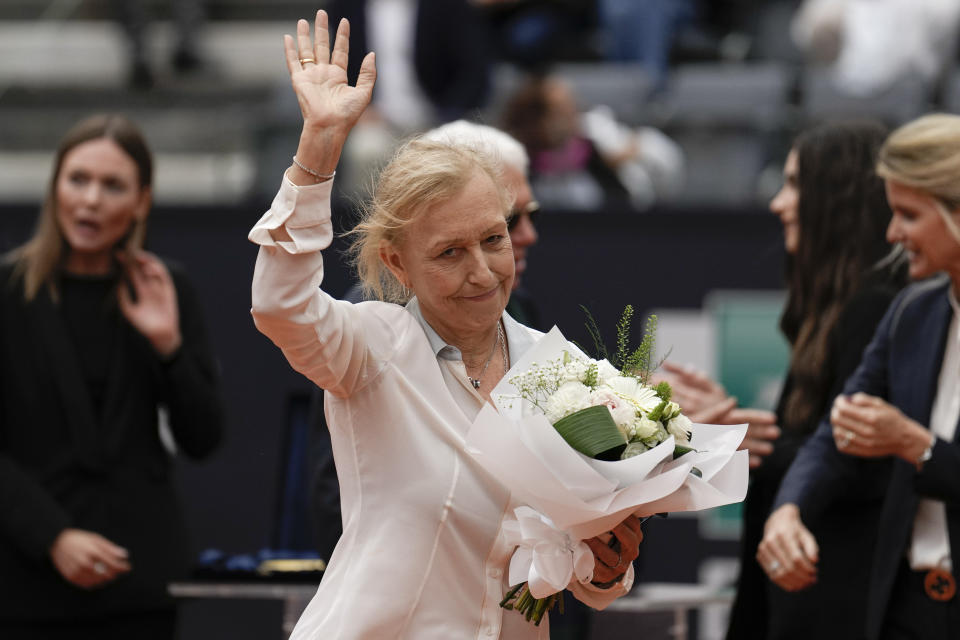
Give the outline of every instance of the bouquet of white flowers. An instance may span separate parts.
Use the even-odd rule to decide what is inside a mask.
[[[698,510],[741,501],[746,493],[748,473],[747,451],[737,451],[747,426],[693,425],[670,398],[669,384],[648,385],[655,324],[649,324],[642,345],[627,355],[625,334],[629,329],[629,306],[619,328],[618,369],[605,359],[590,359],[555,328],[518,360],[491,395],[497,407],[484,406],[467,436],[467,449],[485,469],[500,480],[524,506],[515,510],[515,520],[505,523],[505,531],[517,547],[508,570],[511,589],[500,605],[521,611],[537,625],[574,577],[583,584],[593,579],[593,557],[583,540],[605,533],[630,515],[647,516],[660,512]]]

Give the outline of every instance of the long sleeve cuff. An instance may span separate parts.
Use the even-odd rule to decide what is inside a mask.
[[[273,201],[271,207],[252,228],[248,236],[249,241],[262,246],[276,247],[290,254],[312,253],[326,248],[332,239],[332,229],[330,223],[330,203],[333,181],[329,180],[316,185],[304,186],[296,186],[284,174],[280,189]],[[317,227],[326,227],[319,234]],[[285,233],[278,233],[282,228]]]
[[[632,563],[620,581],[607,589],[603,589],[589,583],[583,584],[574,579],[568,587],[572,594],[580,601],[597,610],[602,610],[611,604],[614,600],[627,594],[632,587],[634,579],[634,569]]]

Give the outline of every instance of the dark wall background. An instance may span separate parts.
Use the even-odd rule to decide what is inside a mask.
[[[246,240],[246,233],[270,203],[264,202],[242,207],[202,207],[158,208],[151,214],[150,249],[185,266],[202,299],[212,343],[221,364],[224,399],[227,411],[227,432],[222,448],[204,464],[180,463],[178,482],[196,550],[214,547],[235,553],[254,551],[267,545],[272,532],[286,401],[293,394],[309,391],[309,383],[289,368],[278,349],[256,331],[249,314],[249,289],[257,248]],[[762,211],[698,210],[659,210],[646,213],[583,213],[545,214],[539,221],[540,242],[531,250],[525,284],[539,304],[544,321],[557,324],[570,339],[589,345],[580,304],[589,307],[608,339],[624,305],[631,302],[640,313],[653,307],[698,307],[705,293],[716,288],[777,288],[781,285],[782,246],[779,221]],[[35,205],[0,205],[0,251],[11,248],[29,236],[37,210]],[[649,553],[643,572],[653,579],[696,580],[696,557],[666,553]],[[341,295],[351,283],[351,275],[336,250],[345,246],[338,238],[334,252],[328,252],[326,288],[333,295]],[[254,632],[249,618],[235,617],[246,637],[268,637]],[[243,605],[246,615],[275,609]],[[669,565],[657,565],[659,556],[672,557]],[[696,531],[689,531],[689,543],[696,543]],[[217,616],[222,633],[225,616]],[[342,207],[341,218],[350,218]]]

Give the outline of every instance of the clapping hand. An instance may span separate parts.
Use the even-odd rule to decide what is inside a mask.
[[[121,312],[134,328],[147,338],[160,357],[169,357],[180,347],[182,340],[179,325],[179,315],[176,292],[171,276],[162,262],[154,255],[144,251],[137,251],[132,253],[118,252],[116,256],[123,269],[124,277],[118,295]]]
[[[298,162],[318,173],[329,174],[334,170],[347,135],[370,102],[376,78],[375,57],[371,51],[363,59],[356,86],[352,87],[347,83],[347,69],[349,50],[349,22],[343,18],[338,27],[332,52],[329,46],[328,20],[326,12],[321,10],[316,13],[313,43],[311,39],[309,23],[305,20],[298,20],[296,37],[284,35],[284,47],[287,66],[304,121],[300,142],[296,155]],[[316,181],[311,174],[293,166],[291,179],[297,184],[309,184]]]
[[[747,432],[739,448],[749,452],[749,467],[755,468],[760,466],[764,457],[773,453],[774,441],[782,434],[776,423],[776,415],[766,410],[737,407],[737,399],[727,395],[725,388],[705,374],[690,366],[678,365],[668,361],[663,364],[664,373],[655,375],[655,379],[668,381],[673,390],[673,398],[693,422],[712,424],[748,424]]]
[[[869,458],[896,455],[911,463],[915,462],[923,450],[930,443],[931,433],[917,422],[904,415],[899,409],[880,398],[863,393],[857,393],[850,396],[839,395],[835,400],[830,416],[836,448],[845,454]]]

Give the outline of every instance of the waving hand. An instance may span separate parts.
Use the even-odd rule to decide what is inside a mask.
[[[347,135],[369,103],[376,78],[375,57],[371,51],[363,60],[355,87],[347,83],[347,67],[349,52],[349,22],[344,19],[339,23],[332,52],[329,43],[327,14],[322,10],[317,12],[312,42],[309,24],[306,20],[298,21],[296,38],[289,35],[284,36],[285,58],[304,121],[297,158],[300,163],[322,174],[329,174],[335,167]],[[311,183],[310,174],[293,167],[291,178],[298,183]]]

